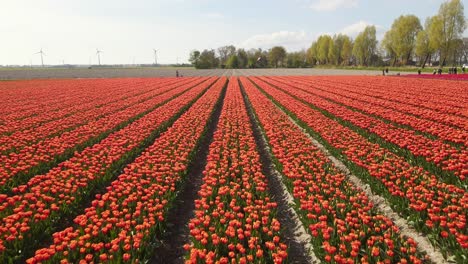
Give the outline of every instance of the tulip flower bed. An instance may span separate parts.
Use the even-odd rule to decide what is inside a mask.
[[[462,74],[445,74],[441,75],[435,74],[423,74],[419,75],[415,74],[408,75],[404,75],[404,77],[415,78],[434,79],[454,80],[461,81],[468,81],[468,74],[464,73],[460,73]]]
[[[367,95],[364,89],[351,89],[337,85],[330,84],[325,86],[328,91],[335,95],[339,95],[351,99],[358,100],[362,102],[366,102],[373,106],[383,107],[386,109],[390,109],[392,112],[412,115],[424,119],[435,121],[443,124],[460,128],[467,129],[468,127],[465,121],[466,116],[457,114],[452,111],[448,113],[439,109],[447,109],[440,105],[438,108],[426,108],[419,105],[413,105],[409,104],[407,98],[398,93],[387,93],[386,97],[380,98],[374,96],[373,94]],[[464,105],[458,105],[460,102],[460,98],[454,99],[449,96],[442,96],[439,100],[441,104],[444,104],[442,100],[452,105],[456,105],[458,109],[463,109]],[[433,93],[430,91],[426,91],[426,100],[432,101],[431,97],[436,96],[438,97],[437,93]],[[392,81],[388,82],[387,86],[397,85],[400,79],[391,79]],[[430,87],[433,81],[425,80],[419,85]],[[394,98],[399,98],[399,101],[391,100]],[[322,89],[322,87],[318,87],[314,85],[317,88]],[[460,89],[454,89],[455,92]]]
[[[213,141],[210,146],[207,162],[203,175],[203,183],[199,192],[200,198],[195,201],[195,216],[189,223],[191,244],[186,244],[184,248],[188,251],[187,263],[281,263],[287,258],[286,245],[282,244],[279,234],[281,224],[275,219],[276,203],[270,201],[266,176],[262,174],[261,168],[260,157],[257,151],[252,129],[237,79],[233,77],[229,83],[217,129],[213,137]]]
[[[53,243],[50,247],[37,250],[35,256],[27,260],[27,263],[56,263],[60,261],[74,263],[82,261],[88,263],[92,261],[97,263],[110,261],[116,263],[126,262],[135,263],[145,258],[151,248],[151,239],[158,233],[162,231],[162,224],[166,212],[175,198],[177,189],[184,180],[188,166],[195,153],[196,148],[213,111],[215,105],[218,101],[222,90],[227,79],[221,78],[183,115],[132,163],[127,165],[122,174],[108,186],[105,194],[97,196],[83,214],[76,217],[74,221],[76,225],[67,228],[53,235]]]
[[[77,99],[77,105],[54,111],[46,112],[42,114],[38,108],[39,114],[25,119],[14,119],[7,122],[2,126],[13,129],[16,131],[6,133],[0,137],[0,145],[1,143],[0,153],[7,154],[12,152],[19,153],[21,149],[44,139],[59,135],[65,132],[69,132],[84,124],[88,123],[104,116],[116,113],[120,110],[127,108],[139,102],[142,102],[167,91],[167,86],[166,82],[157,82],[150,86],[142,88],[137,86],[131,91],[130,95],[128,91],[122,91],[122,95],[112,93],[112,89],[108,89],[109,93],[103,91],[104,98],[100,98],[98,101],[86,102],[81,102]],[[119,87],[116,87],[117,93],[119,92]],[[21,129],[14,128],[21,125]],[[157,89],[163,87],[166,89]]]
[[[403,78],[398,78],[347,76],[333,78],[325,77],[319,77],[315,78],[305,77],[300,78],[300,80],[305,80],[309,83],[320,84],[319,86],[326,85],[331,86],[335,89],[343,89],[342,95],[347,95],[351,92],[366,96],[383,99],[389,102],[395,102],[418,107],[422,109],[444,113],[448,113],[457,116],[468,117],[465,104],[463,103],[466,98],[464,95],[466,87],[463,82],[452,82],[448,85],[446,81],[436,80],[427,80]],[[297,80],[297,77],[290,77],[291,80]],[[460,95],[454,98],[454,94]]]
[[[161,94],[157,94],[141,102],[136,101],[128,105],[122,109],[90,122],[71,131],[62,133],[54,137],[46,139],[30,145],[23,147],[19,153],[13,152],[2,156],[0,163],[0,190],[7,190],[22,183],[32,175],[46,172],[51,167],[47,164],[52,161],[52,165],[56,165],[55,160],[64,160],[68,158],[76,151],[92,145],[112,132],[120,127],[125,126],[129,119],[135,116],[147,113],[162,104],[173,98],[206,79],[200,79],[182,85],[176,84],[164,88]],[[100,116],[102,109],[95,109],[94,115]],[[63,154],[66,158],[56,158]]]
[[[36,151],[41,148],[47,147],[52,150],[59,141],[61,143],[68,142],[73,149],[73,139],[76,145],[81,144],[94,136],[106,131],[107,127],[100,127],[106,119],[98,120],[104,117],[111,117],[118,121],[118,118],[122,111],[159,96],[165,96],[163,94],[175,88],[169,86],[159,90],[151,90],[141,95],[123,99],[106,105],[98,105],[94,103],[90,111],[83,111],[76,113],[70,113],[70,115],[64,118],[41,124],[37,127],[34,127],[0,137],[0,143],[4,152],[0,157],[4,162],[5,166],[16,167],[15,161],[21,161],[24,170],[17,171],[20,173],[26,171],[39,163],[31,160]],[[102,131],[96,130],[91,134],[83,134],[83,130],[89,122],[94,128],[100,128]],[[48,152],[53,156],[54,150]],[[47,159],[43,155],[42,159]],[[108,95],[109,99],[113,97]],[[16,120],[20,122],[24,120]]]
[[[362,99],[356,100],[349,100],[343,99],[342,92],[338,94],[336,92],[335,94],[328,92],[329,88],[320,88],[320,84],[316,85],[313,85],[313,88],[307,88],[308,90],[312,90],[316,93],[339,102],[360,110],[364,112],[378,116],[394,122],[400,124],[408,126],[431,135],[439,137],[444,140],[468,146],[468,134],[467,129],[466,118],[458,118],[456,124],[448,125],[442,123],[439,121],[444,119],[443,114],[431,119],[437,119],[438,121],[431,120],[404,113],[401,111],[397,111],[374,104]],[[437,116],[437,113],[431,113],[432,116]],[[362,95],[354,97],[354,99],[362,97]],[[326,89],[326,91],[321,91],[321,89]],[[397,109],[397,106],[392,107]]]
[[[463,189],[453,185],[443,183],[435,176],[425,171],[420,167],[413,166],[407,163],[404,158],[396,155],[375,143],[371,143],[365,138],[352,130],[325,116],[320,112],[297,100],[288,94],[268,84],[257,78],[252,78],[256,83],[294,117],[301,121],[305,128],[312,134],[323,141],[333,152],[337,156],[342,157],[349,167],[371,185],[372,189],[385,196],[391,204],[394,210],[406,218],[419,230],[428,235],[432,242],[444,251],[454,255],[459,259],[467,258],[466,250],[468,246],[468,234],[466,226],[466,218],[468,211],[468,193]]]
[[[452,172],[460,179],[458,180],[454,179],[452,175],[447,174],[442,177],[444,181],[455,184],[466,189],[468,188],[467,182],[465,181],[468,174],[468,152],[464,146],[457,148],[438,139],[432,139],[419,134],[414,131],[399,127],[346,107],[352,103],[344,105],[340,103],[335,103],[337,97],[333,97],[333,101],[327,97],[322,96],[321,93],[309,88],[304,88],[299,84],[292,83],[287,81],[276,81],[276,79],[271,79],[261,78],[266,81],[303,100],[333,115],[351,123],[353,125],[372,133],[385,140],[380,140],[384,145],[388,142],[392,143],[403,149],[407,149],[409,153],[401,152],[412,158],[413,155],[421,158],[429,162],[435,163],[441,169]],[[435,164],[425,164],[427,168],[432,169]],[[434,173],[441,171],[433,170]],[[390,145],[388,149],[393,149]]]
[[[106,80],[87,85],[89,81],[68,81],[68,84],[63,84],[70,89],[63,88],[69,95],[64,98],[58,94],[51,94],[40,103],[32,103],[36,108],[34,114],[29,116],[16,117],[9,114],[3,117],[4,121],[0,126],[0,135],[5,134],[10,135],[15,132],[27,130],[30,132],[36,132],[31,128],[41,128],[50,122],[66,118],[78,114],[116,102],[121,102],[134,96],[142,95],[165,85],[176,82],[175,80],[163,80],[156,82],[146,82],[142,80],[138,80],[123,82],[118,82],[111,80]],[[6,94],[0,95],[5,102],[5,106],[9,108],[13,108],[20,113],[24,112],[24,108],[31,107],[21,100],[21,94],[16,96],[16,100],[9,101]],[[38,87],[30,88],[23,89],[27,92],[31,92]],[[98,84],[100,89],[95,89]],[[64,126],[60,122],[58,126]]]
[[[33,245],[26,239],[53,229],[62,216],[73,214],[75,208],[85,202],[98,186],[106,186],[120,166],[139,153],[138,148],[144,147],[145,142],[151,142],[163,128],[169,124],[170,118],[174,120],[181,111],[211,85],[217,79],[213,77],[200,84],[142,117],[124,128],[111,134],[99,143],[89,147],[80,152],[76,152],[72,158],[62,163],[44,175],[38,175],[30,179],[28,183],[12,189],[16,195],[9,196],[5,195],[0,197],[0,238],[0,254],[5,252],[4,256],[10,257],[20,250],[25,251],[25,247]]]
[[[382,112],[388,112],[395,115],[399,118],[406,119],[415,117],[424,120],[429,120],[446,125],[467,130],[468,126],[464,117],[432,109],[424,108],[406,103],[393,101],[386,98],[377,98],[371,95],[368,95],[359,88],[349,89],[344,88],[336,84],[325,84],[317,81],[300,78],[295,79],[292,78],[288,81],[303,84],[305,89],[330,100],[333,100],[344,105],[352,107],[364,112],[380,117],[386,113]],[[394,81],[387,82],[389,86],[396,84],[395,79],[390,79]],[[390,97],[401,97],[401,95],[395,94]],[[426,86],[430,84],[427,80]]]
[[[325,261],[350,262],[358,260],[362,263],[382,261],[392,263],[408,261],[415,263],[422,263],[421,254],[417,254],[415,242],[411,239],[407,240],[399,234],[398,227],[394,225],[390,219],[376,212],[368,197],[360,190],[347,181],[346,177],[336,169],[333,163],[317,148],[313,146],[311,142],[303,132],[289,120],[287,115],[282,112],[246,78],[241,78],[242,84],[269,142],[273,154],[277,162],[277,166],[286,177],[287,186],[295,198],[304,223],[308,227],[310,232],[315,239],[313,243],[316,255]]]
[[[405,77],[359,76],[264,76],[252,77],[127,78],[105,79],[0,81],[0,263],[140,263],[165,261],[169,263],[293,263],[317,260],[326,263],[438,263],[443,261],[463,263],[468,259],[468,108],[465,82]]]

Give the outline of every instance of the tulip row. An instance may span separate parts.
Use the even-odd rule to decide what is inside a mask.
[[[200,198],[195,201],[195,216],[189,223],[191,245],[186,243],[185,248],[188,252],[186,263],[282,263],[287,257],[286,246],[281,242],[279,237],[280,223],[275,217],[277,203],[270,201],[266,177],[261,170],[261,164],[252,130],[237,78],[231,78],[228,87],[218,125],[211,144],[203,176],[203,181],[199,194]]]
[[[75,225],[53,234],[53,243],[48,247],[37,250],[34,257],[28,259],[26,263],[76,263],[109,262],[120,263],[124,262],[135,263],[145,259],[146,255],[151,249],[151,242],[155,235],[161,231],[167,211],[176,197],[176,191],[184,180],[189,165],[196,151],[198,143],[204,132],[225,85],[226,79],[221,78],[186,112],[165,132],[132,163],[127,165],[122,174],[106,188],[107,192],[102,195],[97,195],[89,207],[85,209],[85,213],[76,217],[74,221]]]
[[[58,156],[63,155],[67,158],[75,151],[82,149],[97,142],[110,132],[117,130],[127,124],[133,117],[144,114],[152,110],[191,88],[206,80],[206,78],[201,78],[178,87],[177,83],[167,88],[164,93],[155,96],[145,101],[131,105],[113,114],[107,115],[102,118],[92,121],[72,131],[66,132],[51,138],[48,138],[42,141],[23,148],[19,153],[9,153],[0,163],[0,185],[2,190],[9,190],[10,186],[15,186],[22,183],[34,174],[43,173],[51,167],[47,164],[50,162],[55,165],[54,158],[56,160]],[[99,114],[99,110],[96,110],[96,114]]]
[[[459,258],[467,257],[468,239],[466,220],[468,209],[468,194],[465,190],[450,184],[441,183],[436,176],[429,174],[420,167],[412,166],[403,159],[377,144],[370,142],[364,137],[313,109],[284,92],[268,84],[257,78],[253,78],[256,83],[278,103],[282,105],[293,117],[298,118],[309,132],[321,140],[337,157],[342,157],[351,169],[371,185],[372,189],[386,197],[396,212],[406,218],[418,229],[427,234],[430,240],[436,245],[440,245],[442,250],[449,251]]]
[[[399,102],[392,101],[385,98],[377,98],[371,94],[367,94],[365,88],[357,89],[348,88],[337,84],[328,84],[313,80],[309,80],[306,78],[290,78],[289,82],[298,82],[306,85],[322,95],[334,100],[347,104],[344,102],[358,103],[360,109],[366,111],[366,112],[373,111],[374,107],[378,107],[378,109],[385,109],[390,112],[398,114],[400,113],[418,117],[419,118],[434,121],[439,123],[464,129],[468,129],[468,124],[466,118],[433,109],[423,108],[422,107]],[[390,86],[395,85],[395,80],[390,80],[387,85]]]
[[[0,93],[2,100],[7,108],[4,115],[0,116],[0,126],[9,120],[23,120],[27,121],[28,119],[43,116],[45,119],[46,113],[58,111],[68,108],[73,109],[79,101],[85,104],[89,100],[94,98],[98,99],[103,92],[107,90],[111,91],[115,89],[118,94],[121,88],[136,85],[142,82],[135,79],[82,79],[80,80],[33,80],[9,82],[2,83]],[[24,127],[17,127],[20,129]]]
[[[80,95],[79,89],[76,89],[75,83],[68,80],[24,80],[26,81],[2,82],[0,92],[0,96],[6,108],[3,112],[4,114],[0,116],[0,124],[3,124],[3,121],[7,120],[22,119],[38,114],[38,103],[48,112],[62,107],[63,103],[68,104],[75,100],[79,100],[85,95],[90,93],[83,87],[79,87],[84,90],[84,94]],[[87,80],[80,83],[92,83],[92,81]],[[66,99],[70,97],[70,101]]]
[[[37,113],[28,117],[17,119],[13,118],[7,119],[0,127],[0,134],[4,135],[0,137],[0,141],[3,145],[5,137],[10,139],[21,140],[22,136],[17,136],[18,132],[22,132],[23,137],[29,133],[36,133],[36,136],[46,136],[48,135],[38,134],[36,130],[41,129],[48,134],[52,134],[55,131],[61,131],[66,128],[65,123],[76,114],[82,115],[86,112],[96,110],[97,107],[101,109],[112,103],[115,104],[125,102],[125,100],[153,91],[157,88],[175,82],[175,80],[170,81],[166,80],[158,80],[156,81],[136,81],[132,83],[123,82],[118,84],[113,81],[102,83],[96,82],[86,87],[81,87],[80,82],[74,84],[76,90],[80,87],[82,92],[79,96],[75,95],[75,91],[68,91],[70,98],[66,98],[62,103],[57,102],[52,109],[53,102],[43,102],[39,101],[31,102],[28,104],[36,106]],[[81,121],[87,120],[85,116],[75,120]],[[4,145],[0,151],[7,150]],[[71,125],[77,125],[72,120]],[[36,137],[28,136],[32,139],[37,139]],[[29,90],[34,89],[34,87],[29,87]]]
[[[305,225],[309,227],[309,231],[314,238],[312,242],[314,246],[315,254],[327,262],[333,260],[339,263],[353,263],[357,261],[361,263],[381,261],[395,263],[409,261],[413,263],[422,263],[421,254],[416,252],[416,244],[410,237],[407,241],[399,232],[398,227],[394,225],[390,219],[378,213],[362,190],[352,185],[347,179],[319,149],[312,145],[311,141],[302,131],[289,120],[288,116],[281,111],[246,78],[241,78],[242,84],[268,141],[277,166],[286,177],[285,181],[298,205],[298,210]]]
[[[331,89],[327,87],[320,88],[320,84],[318,84],[313,86],[313,88],[308,87],[307,89],[318,93],[320,92],[322,96],[327,96],[327,98],[339,101],[341,100],[345,104],[367,113],[381,117],[399,124],[409,126],[416,130],[424,132],[438,137],[441,139],[460,144],[464,146],[468,146],[468,131],[465,129],[453,126],[446,125],[438,122],[417,117],[416,116],[397,111],[371,103],[361,99],[359,100],[345,99],[341,94],[344,92],[333,94],[326,91],[319,91],[322,89]],[[466,120],[466,118],[461,118],[461,120]]]
[[[442,75],[426,74],[419,75],[413,74],[409,74],[411,75],[404,75],[404,77],[415,78],[434,79],[456,80],[464,81],[468,81],[468,74],[446,74]]]
[[[354,85],[368,87],[374,90],[380,90],[381,93],[383,88],[387,87],[388,91],[394,91],[401,94],[399,97],[403,99],[408,96],[424,100],[431,99],[427,102],[431,104],[438,103],[446,103],[451,106],[455,106],[463,108],[464,106],[461,104],[466,97],[463,92],[466,88],[465,83],[461,82],[450,82],[448,86],[446,81],[434,80],[417,80],[413,79],[399,78],[388,80],[388,78],[376,77],[372,78],[358,78]],[[453,94],[457,94],[462,95],[459,97],[453,97]],[[393,85],[389,86],[389,82],[393,82]],[[375,82],[375,86],[368,85]]]
[[[19,249],[25,252],[25,248],[33,246],[26,238],[33,238],[37,235],[47,231],[51,231],[60,220],[74,215],[74,211],[81,206],[90,198],[90,194],[95,193],[100,186],[105,186],[125,164],[132,160],[164,129],[172,122],[210,86],[217,78],[213,77],[191,89],[160,107],[154,110],[122,129],[111,134],[99,143],[89,147],[80,152],[76,152],[74,157],[60,164],[44,175],[38,175],[30,179],[27,184],[14,188],[16,195],[12,196],[0,195],[0,252],[4,252],[5,257],[17,254]]]
[[[420,80],[416,80],[401,78],[392,78],[351,76],[333,78],[321,77],[313,78],[315,81],[319,81],[322,84],[328,84],[343,87],[349,90],[370,96],[404,104],[423,108],[462,117],[468,117],[463,101],[464,88],[461,82],[453,82],[449,85],[444,81]],[[459,94],[463,98],[454,97],[453,94]],[[312,78],[303,78],[311,82]]]
[[[419,134],[414,131],[398,127],[367,115],[345,107],[339,99],[326,97],[319,91],[308,88],[304,88],[299,84],[286,81],[278,81],[274,78],[269,79],[263,78],[261,79],[279,87],[288,93],[299,98],[304,101],[337,117],[349,122],[353,125],[372,133],[385,140],[383,144],[389,142],[409,151],[414,155],[422,158],[431,163],[435,163],[441,169],[452,172],[460,179],[458,180],[454,179],[452,175],[448,174],[441,176],[444,181],[468,188],[466,181],[468,174],[468,151],[463,147],[459,149],[440,140],[436,139],[431,139]],[[431,168],[430,163],[426,167]]]
[[[40,120],[34,120],[32,126],[28,128],[28,122],[23,123],[22,127],[27,129],[17,129],[14,133],[6,135],[0,136],[0,153],[4,152],[1,158],[4,160],[8,158],[7,154],[11,152],[20,153],[23,148],[30,146],[44,139],[59,135],[67,132],[71,132],[79,127],[108,115],[117,114],[118,112],[131,106],[145,101],[164,93],[175,87],[158,81],[145,91],[141,93],[143,89],[135,87],[138,93],[130,96],[125,94],[116,100],[114,98],[119,96],[108,94],[106,99],[86,104],[75,103],[83,107],[74,107],[74,109],[66,108],[63,111],[46,113],[47,116],[52,117],[52,121],[46,122]],[[26,121],[24,119],[20,120],[12,120],[20,123]]]

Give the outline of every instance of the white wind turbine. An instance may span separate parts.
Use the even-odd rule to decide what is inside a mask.
[[[98,49],[96,49],[96,54],[98,58],[98,64],[101,65],[100,54],[100,53],[104,52]]]
[[[33,54],[40,54],[41,58],[41,63],[42,67],[44,67],[43,56],[45,56],[45,54],[42,49],[42,47],[39,52]]]
[[[154,64],[157,65],[157,51],[159,51],[153,48],[154,54]]]

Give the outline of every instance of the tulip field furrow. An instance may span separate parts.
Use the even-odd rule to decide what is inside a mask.
[[[30,170],[37,173],[34,169],[41,170],[43,167],[48,168],[47,163],[53,161],[57,156],[67,154],[80,149],[76,147],[81,144],[90,145],[92,144],[85,144],[90,141],[94,144],[93,139],[99,139],[100,134],[112,132],[128,122],[134,117],[146,113],[185,92],[194,86],[206,80],[206,78],[201,78],[181,86],[171,87],[164,93],[153,97],[148,100],[134,104],[115,113],[90,122],[72,131],[66,132],[54,137],[46,139],[35,144],[25,147],[18,153],[10,153],[2,157],[3,159],[0,163],[0,183],[4,191],[13,186],[20,184],[31,175]]]
[[[253,78],[256,83],[278,103],[282,105],[294,117],[298,118],[309,132],[324,142],[336,156],[343,158],[345,162],[357,175],[370,184],[372,189],[387,198],[393,209],[405,218],[417,229],[427,234],[429,239],[443,251],[451,253],[459,259],[467,258],[466,250],[468,246],[468,232],[466,226],[466,219],[468,212],[468,193],[463,189],[453,185],[440,182],[436,176],[429,173],[420,167],[410,165],[405,159],[396,155],[377,144],[369,142],[366,138],[315,110],[286,93],[272,86],[257,78]]]
[[[152,249],[151,240],[162,231],[166,212],[176,197],[176,191],[184,180],[189,164],[197,149],[197,144],[201,138],[219,99],[226,82],[226,78],[221,78],[199,99],[165,132],[132,163],[127,165],[120,176],[107,187],[107,192],[101,195],[97,195],[85,212],[74,219],[75,225],[68,227],[61,231],[53,234],[53,243],[48,247],[37,250],[32,258],[28,259],[26,263],[77,263],[81,261],[98,263],[105,262],[119,263],[123,262],[134,263],[145,260]]]
[[[421,82],[413,82],[403,78],[365,77],[367,78],[357,77],[335,78],[332,80],[329,78],[313,78],[305,77],[301,78],[291,77],[291,80],[304,80],[309,82],[339,86],[345,89],[377,98],[386,100],[390,102],[396,102],[405,105],[409,105],[423,108],[457,116],[464,118],[468,118],[468,109],[466,105],[467,98],[454,98],[453,94],[463,95],[465,89],[462,83],[449,83],[449,85],[445,82],[436,82],[425,80]],[[448,94],[445,95],[437,94],[436,86]],[[451,90],[454,86],[457,89]],[[417,92],[412,92],[414,90]]]
[[[321,151],[313,145],[304,133],[289,120],[288,116],[281,111],[246,78],[241,78],[242,83],[265,134],[278,167],[285,176],[285,180],[298,205],[297,208],[305,225],[314,238],[313,242],[316,255],[326,262],[334,261],[339,262],[358,260],[366,262],[386,261],[392,263],[407,261],[414,263],[421,263],[424,258],[421,253],[416,252],[416,244],[411,238],[407,239],[401,236],[397,226],[393,225],[392,220],[376,211],[366,195],[358,188],[352,185],[347,179]]]
[[[190,220],[189,225],[191,243],[184,246],[187,251],[187,263],[282,263],[287,256],[286,245],[282,243],[279,235],[280,227],[279,221],[275,218],[277,205],[270,200],[266,177],[262,172],[259,153],[256,148],[256,144],[253,132],[237,79],[233,77],[229,83],[218,125],[210,145],[207,163],[203,172],[203,180],[199,194],[200,198],[195,201],[195,217]]]
[[[162,130],[172,122],[210,86],[218,79],[213,77],[196,86],[130,124],[124,128],[113,133],[97,144],[86,148],[81,152],[76,152],[73,157],[57,166],[44,175],[38,175],[30,179],[27,184],[14,188],[15,195],[10,196],[4,195],[0,196],[0,251],[0,255],[9,256],[17,254],[18,250],[25,252],[25,248],[32,245],[24,239],[42,233],[48,230],[52,230],[62,215],[72,216],[75,208],[80,207],[99,186],[106,186],[119,170],[124,165],[133,159],[141,152],[143,148],[152,142]]]
[[[298,78],[297,80],[291,79],[283,79],[291,82],[295,82],[306,85],[303,88],[319,93],[323,96],[345,104],[349,102],[359,106],[361,110],[368,112],[372,111],[379,112],[375,107],[382,110],[388,111],[404,116],[408,114],[424,120],[429,120],[446,125],[455,127],[466,130],[468,129],[468,120],[466,117],[462,117],[443,112],[411,105],[404,103],[390,101],[386,99],[377,98],[367,94],[363,91],[350,89],[347,89],[336,84],[326,84],[319,82]],[[390,80],[388,86],[393,85]]]
[[[134,83],[133,89],[129,89],[127,83],[117,84],[104,84],[100,87],[103,91],[97,91],[89,87],[83,89],[83,96],[79,98],[66,99],[66,101],[58,105],[59,108],[48,110],[38,106],[37,114],[29,117],[18,119],[7,119],[0,127],[0,135],[3,134],[3,137],[8,136],[12,138],[13,134],[21,132],[25,133],[37,132],[33,129],[41,129],[51,134],[51,131],[47,131],[44,127],[57,130],[66,123],[65,119],[69,119],[75,115],[79,114],[83,115],[84,113],[102,108],[112,103],[123,102],[127,99],[138,96],[142,96],[146,93],[156,90],[157,88],[170,83],[169,81],[153,82],[149,85],[141,81]],[[69,123],[73,124],[72,122],[68,121]]]
[[[412,155],[419,157],[432,164],[426,164],[425,168],[439,168],[455,174],[458,178],[458,180],[451,174],[439,175],[443,181],[454,184],[466,189],[468,188],[466,180],[468,173],[468,152],[464,146],[459,149],[440,140],[428,138],[419,134],[414,131],[394,126],[393,124],[384,122],[383,121],[346,107],[340,103],[336,103],[335,100],[324,97],[319,93],[312,89],[303,89],[299,84],[291,83],[262,78],[263,80],[316,107],[329,113],[334,116],[349,122],[353,125],[372,133],[383,139],[382,145],[389,142],[398,146],[396,149],[391,146],[387,148],[396,150],[406,156],[406,152],[398,151],[398,147],[410,151]],[[433,173],[440,173],[440,170],[432,170]],[[406,157],[411,160],[413,157]]]
[[[165,83],[156,83],[143,93],[138,92],[138,95],[132,96],[127,95],[119,100],[104,104],[92,102],[88,109],[77,110],[66,116],[59,116],[50,122],[37,124],[29,129],[18,130],[11,134],[0,136],[0,153],[7,154],[11,152],[20,153],[21,149],[39,141],[42,139],[51,137],[62,134],[65,132],[70,132],[75,129],[90,122],[111,114],[115,114],[122,110],[131,106],[145,101],[174,89],[177,86],[171,85],[165,85]],[[47,113],[51,117],[54,113]],[[156,89],[160,87],[164,87],[164,89]],[[64,112],[66,112],[70,109],[65,109]],[[25,120],[20,120],[19,124]],[[112,98],[109,94],[108,98]]]
[[[327,92],[320,92],[319,87],[314,85],[312,88],[304,86],[304,88],[315,93],[319,93],[323,96],[327,96],[327,98],[338,101],[344,101],[342,103],[358,109],[366,113],[378,116],[399,124],[402,124],[410,127],[416,130],[424,132],[438,137],[441,139],[460,144],[464,146],[468,146],[468,130],[443,124],[430,120],[426,120],[410,115],[399,112],[393,111],[390,109],[371,104],[361,100],[350,100],[342,99],[341,95],[330,96],[324,94],[330,94]]]
[[[99,86],[103,90],[99,92],[93,90],[87,91],[85,87],[82,92],[87,95],[78,99],[73,98],[72,102],[63,102],[61,108],[46,111],[38,106],[37,114],[33,116],[22,119],[10,119],[0,126],[0,131],[3,131],[3,135],[0,139],[1,142],[5,138],[21,140],[27,134],[31,140],[34,136],[29,133],[35,133],[35,136],[40,136],[45,137],[54,133],[54,132],[61,131],[73,125],[76,126],[88,120],[87,115],[91,113],[124,103],[128,100],[143,100],[145,94],[149,97],[160,89],[172,83],[176,83],[176,81],[145,82],[141,81],[132,84],[132,88],[129,89],[127,83],[117,84],[110,84]],[[40,134],[38,130],[42,130]]]

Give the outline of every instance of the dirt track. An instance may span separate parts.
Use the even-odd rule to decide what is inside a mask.
[[[176,75],[176,68],[97,68],[89,69],[85,68],[67,69],[58,69],[46,68],[44,69],[0,69],[0,80],[25,79],[38,79],[61,78],[105,78],[128,77],[171,77]],[[272,75],[381,75],[381,71],[351,70],[323,69],[244,69],[232,70],[214,69],[206,70],[184,69],[178,69],[180,75],[187,76],[239,76],[243,75],[247,76]],[[389,73],[393,75],[397,73]]]

